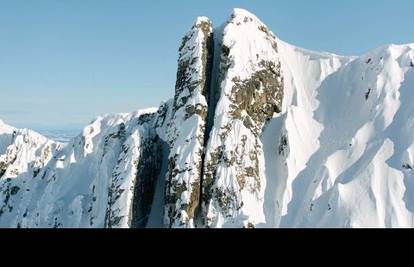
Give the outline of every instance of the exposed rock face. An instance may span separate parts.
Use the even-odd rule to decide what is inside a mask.
[[[176,90],[174,99],[173,114],[167,132],[167,137],[170,148],[168,168],[168,181],[166,189],[166,226],[171,227],[194,227],[194,221],[200,200],[200,192],[202,168],[202,159],[204,151],[205,131],[208,106],[207,100],[210,88],[210,78],[212,66],[213,48],[213,34],[211,22],[206,18],[200,16],[190,31],[183,39],[179,52],[178,68]]]
[[[246,227],[254,226],[264,221],[262,211],[265,182],[263,172],[264,161],[260,135],[266,122],[272,118],[281,111],[283,95],[283,78],[281,72],[276,40],[263,23],[251,14],[242,10],[235,10],[224,29],[221,47],[219,73],[218,90],[221,94],[215,113],[215,119],[206,153],[205,174],[203,185],[203,209],[206,226],[211,227],[229,226]]]
[[[161,174],[162,159],[161,148],[162,144],[156,132],[156,124],[158,121],[160,112],[144,114],[138,117],[127,134],[128,138],[122,141],[122,149],[111,177],[111,184],[109,190],[109,200],[107,210],[106,223],[106,227],[121,227],[144,228],[147,224],[151,210],[154,196],[156,190],[155,186]],[[120,125],[121,137],[123,128],[125,133],[125,127],[123,123]]]

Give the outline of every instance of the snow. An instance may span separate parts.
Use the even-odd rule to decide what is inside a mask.
[[[406,85],[413,84],[412,76],[413,70],[408,67],[413,51],[413,45],[385,46],[360,57],[345,58],[334,55],[327,61],[327,57],[316,59],[317,65],[302,64],[308,59],[316,57],[300,53],[295,54],[294,60],[287,56],[295,48],[284,43],[282,52],[282,61],[292,64],[283,64],[285,77],[292,77],[287,85],[290,92],[285,99],[285,106],[287,117],[285,126],[288,134],[290,153],[286,160],[288,171],[287,184],[283,199],[282,219],[279,225],[270,226],[298,227],[413,227],[413,214],[406,196],[410,191],[407,182],[413,178],[412,172],[403,171],[401,167],[404,163],[400,155],[408,153],[404,150],[414,141],[404,133],[410,131],[405,124],[413,119],[413,113],[407,102],[400,102],[408,98]],[[396,157],[401,158],[391,166],[389,160]],[[306,66],[306,71],[294,69],[294,66]],[[400,120],[396,128],[398,116],[404,116],[404,123]],[[371,95],[366,99],[364,94],[371,88]],[[294,64],[299,55],[302,63]],[[320,64],[325,61],[331,64]],[[309,73],[313,74],[309,77],[305,77]],[[404,91],[406,95],[402,98]]]
[[[254,15],[243,9],[235,9],[228,22],[214,30],[215,52],[211,81],[224,79],[208,97],[202,84],[207,70],[202,60],[205,36],[198,26],[211,23],[207,17],[199,17],[188,34],[188,43],[180,51],[179,62],[191,61],[193,65],[187,71],[188,83],[181,88],[176,88],[176,97],[158,107],[127,113],[102,115],[85,127],[81,133],[65,144],[54,141],[30,130],[13,128],[0,120],[0,227],[131,227],[137,194],[135,190],[137,184],[148,178],[137,175],[142,162],[146,162],[143,155],[158,158],[159,173],[154,179],[153,197],[150,202],[147,227],[289,227],[414,227],[414,93],[414,44],[381,46],[361,56],[346,57],[324,52],[315,52],[294,46],[279,39]],[[249,116],[246,110],[240,111],[240,118],[231,117],[232,92],[235,77],[245,81],[262,69],[262,59],[280,64],[284,95],[281,112],[262,125],[255,121],[260,130],[257,136],[241,120]],[[212,188],[231,193],[223,209],[219,194],[203,203],[203,218],[194,218],[188,208],[193,194],[197,192],[197,184],[210,172],[214,174]],[[221,43],[229,48],[229,68],[223,77],[220,63],[223,59],[218,51]],[[243,188],[238,181],[238,176],[258,162],[258,179],[247,177]],[[205,108],[209,114],[187,116],[188,106]],[[155,137],[160,139],[161,149],[157,152],[151,151]],[[223,152],[217,163],[214,157],[216,151]],[[165,203],[179,191],[174,203]],[[187,187],[182,193],[179,189],[183,183]],[[171,170],[179,170],[175,176],[170,175]],[[259,94],[264,91],[260,86],[255,93]],[[171,182],[177,183],[175,188],[169,187]],[[176,167],[170,170],[171,161]]]
[[[148,135],[147,124],[140,125],[136,123],[140,116],[153,113],[155,109],[148,109],[128,114],[117,114],[102,116],[98,118],[85,128],[82,133],[65,146],[59,144],[28,130],[18,130],[13,144],[9,145],[7,153],[0,156],[0,161],[16,158],[7,169],[4,175],[0,180],[0,191],[5,190],[0,196],[1,209],[3,213],[0,217],[0,225],[11,227],[19,226],[24,227],[104,227],[107,214],[107,204],[110,199],[108,194],[112,184],[117,182],[118,189],[123,190],[118,200],[110,207],[114,210],[110,213],[126,217],[116,227],[127,227],[134,183],[136,176],[136,170],[134,163],[139,157],[140,149],[140,135]],[[21,188],[15,197],[7,197],[11,185]],[[124,141],[121,129],[121,124],[125,125],[126,136]],[[44,169],[34,177],[32,173],[37,168]],[[113,172],[118,174],[115,180]],[[131,148],[125,152],[126,147]]]

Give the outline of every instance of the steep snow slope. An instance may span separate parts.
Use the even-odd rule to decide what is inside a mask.
[[[272,227],[279,226],[282,214],[286,212],[286,205],[290,200],[292,191],[289,185],[301,170],[305,168],[310,157],[319,147],[319,135],[322,129],[321,124],[314,119],[314,113],[319,104],[317,98],[317,89],[327,77],[350,62],[353,58],[339,56],[332,54],[315,52],[296,47],[277,39],[279,47],[282,71],[284,78],[284,88],[283,111],[281,115],[271,121],[263,133],[262,138],[265,150],[267,187],[265,197],[265,201],[266,227]]]
[[[215,29],[207,18],[200,16],[186,35],[179,50],[177,81],[174,98],[164,103],[158,108],[100,117],[86,127],[82,133],[66,145],[59,144],[28,130],[17,130],[0,122],[0,227],[414,227],[414,106],[414,44],[383,46],[359,57],[347,57],[310,51],[290,45],[277,38],[257,17],[245,10],[235,9],[227,22]]]
[[[286,160],[287,165],[286,190],[278,199],[283,201],[281,227],[409,227],[413,227],[412,190],[413,177],[411,172],[412,160],[412,122],[414,113],[410,107],[409,100],[412,95],[414,69],[412,66],[414,45],[392,46],[380,48],[358,58],[342,59],[343,65],[331,74],[342,58],[332,58],[330,67],[326,65],[321,71],[329,74],[319,85],[306,87],[295,86],[291,92],[296,95],[286,112],[285,132],[289,141],[289,155]],[[297,73],[293,70],[293,77],[305,77],[302,72]]]

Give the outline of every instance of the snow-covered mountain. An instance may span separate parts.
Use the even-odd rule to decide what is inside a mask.
[[[0,122],[0,227],[141,227],[247,227],[414,227],[414,44],[384,46],[359,57],[344,57],[332,54],[314,52],[293,46],[280,40],[254,15],[242,9],[235,9],[226,23],[215,29],[208,18],[200,17],[183,39],[179,52],[177,79],[174,97],[157,108],[101,117],[86,127],[81,134],[66,144],[57,143],[28,130],[17,130]]]

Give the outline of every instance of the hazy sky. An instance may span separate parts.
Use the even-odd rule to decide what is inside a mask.
[[[235,6],[248,9],[265,22],[278,37],[290,43],[310,49],[328,51],[346,55],[357,55],[384,44],[414,42],[414,0],[351,0],[343,1],[321,0],[247,0],[243,1],[221,0],[175,0],[48,0],[0,0],[0,118],[15,126],[35,128],[66,128],[80,127],[101,113],[128,112],[141,108],[155,106],[173,96],[176,71],[177,51],[182,38],[198,15],[209,16],[217,26],[225,21]]]

